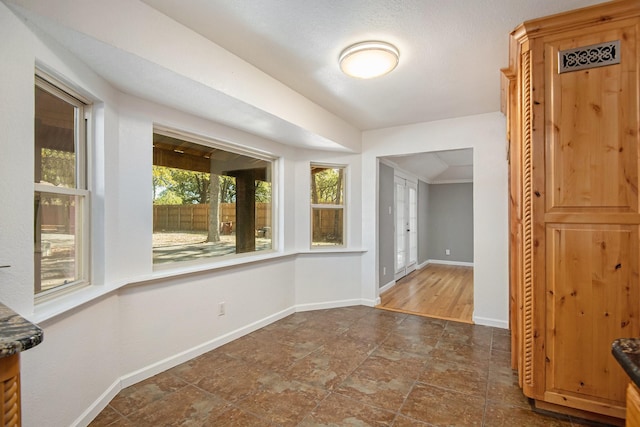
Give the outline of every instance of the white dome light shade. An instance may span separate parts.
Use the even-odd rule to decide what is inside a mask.
[[[399,52],[397,48],[389,43],[377,41],[365,41],[350,46],[343,50],[339,58],[340,67],[344,73],[350,76],[363,79],[378,77],[388,73],[396,67],[399,61]]]

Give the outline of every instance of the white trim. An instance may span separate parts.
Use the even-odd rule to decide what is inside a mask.
[[[427,266],[430,262],[430,260],[427,260],[422,263],[420,263],[416,265],[416,269],[419,270]]]
[[[456,265],[461,266],[467,266],[472,267],[474,266],[473,262],[454,261],[446,260],[428,259],[424,264],[424,265],[433,264]]]
[[[318,303],[314,303],[300,304],[295,306],[295,312],[303,312],[308,311],[328,309],[335,308],[352,306],[357,305],[366,305],[364,300],[358,299],[351,299],[349,300],[341,300],[324,302]]]
[[[92,301],[107,295],[116,295],[119,289],[130,286],[144,286],[160,280],[174,278],[204,272],[211,272],[235,267],[239,268],[250,264],[259,263],[281,258],[303,256],[315,256],[340,253],[362,254],[368,251],[363,248],[346,249],[342,248],[323,249],[323,250],[288,252],[271,252],[264,254],[259,253],[244,257],[237,257],[218,262],[186,266],[163,271],[155,271],[150,274],[135,277],[100,286],[96,285],[85,286],[66,295],[38,304],[34,309],[34,313],[23,317],[36,324],[49,320]],[[356,304],[374,306],[374,300],[349,300]]]
[[[35,183],[34,186],[34,191],[50,194],[60,194],[64,195],[84,197],[88,197],[90,194],[89,190],[77,188],[71,188],[54,186],[54,185]]]
[[[234,142],[212,137],[176,128],[172,126],[154,122],[153,125],[153,132],[162,135],[211,148],[219,149],[233,153],[255,158],[261,160],[272,162],[272,167],[274,161],[280,157],[270,152],[239,144]],[[273,166],[270,172],[273,173]]]
[[[391,280],[390,282],[379,288],[379,293],[382,293],[390,289],[395,286],[397,282],[395,280]]]
[[[507,321],[497,319],[480,317],[473,315],[472,318],[473,322],[478,325],[489,326],[504,329],[509,329],[509,322]]]
[[[458,179],[442,180],[438,180],[427,183],[430,184],[435,185],[446,184],[452,184],[469,183],[473,183],[473,179],[467,179],[469,178],[465,179]]]
[[[375,305],[373,301],[361,299],[351,299],[319,303],[295,305],[216,338],[169,357],[127,374],[121,376],[115,381],[73,422],[71,426],[86,426],[99,414],[122,389],[145,380],[151,377],[188,361],[203,354],[284,318],[297,312],[361,305],[373,307]]]
[[[131,385],[135,384],[183,363],[212,350],[279,320],[295,312],[295,306],[286,309],[228,333],[187,350],[154,363],[130,373],[122,376],[118,379],[97,399],[88,408],[72,425],[88,425],[108,404],[119,391]]]
[[[110,402],[123,388],[120,377],[110,385],[100,397],[93,402],[76,420],[71,423],[71,426],[86,426],[90,424],[107,406]]]

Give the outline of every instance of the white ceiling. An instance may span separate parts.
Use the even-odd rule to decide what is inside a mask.
[[[330,111],[363,130],[387,127],[490,112],[499,110],[499,69],[508,63],[508,34],[522,21],[602,2],[602,0],[275,0],[142,0],[146,3],[240,57]],[[374,80],[358,80],[341,75],[337,62],[340,51],[349,45],[364,40],[384,40],[396,45],[401,53],[399,66],[390,74]]]
[[[293,146],[333,150],[359,151],[360,131],[499,111],[499,69],[508,63],[508,34],[522,21],[603,2],[599,0],[180,0],[83,0],[72,4],[67,0],[0,0],[20,15],[38,33],[63,46],[119,90],[146,99]],[[360,80],[342,75],[336,60],[344,47],[363,40],[383,40],[395,44],[400,50],[400,65],[391,73],[378,79]],[[411,164],[422,158],[415,175],[436,178],[435,172],[425,172],[425,164],[443,164],[443,155],[392,160],[412,172]],[[469,173],[471,165],[452,165],[442,177],[454,180]]]
[[[499,110],[499,68],[508,65],[508,34],[522,21],[602,2],[598,0],[325,0],[260,1],[250,0],[190,0],[185,3],[172,0],[142,0],[146,3],[218,44],[362,130],[381,128],[483,113]],[[365,40],[383,40],[396,45],[401,53],[399,66],[391,73],[378,79],[360,80],[347,77],[340,72],[337,59],[341,51],[348,45]],[[472,149],[427,153],[387,159],[402,169],[432,183],[471,182],[473,175]]]
[[[425,182],[435,184],[473,182],[473,151],[470,147],[469,149],[464,149],[419,153],[413,154],[409,156],[387,156],[382,158],[385,162],[397,167],[401,170],[409,172]]]

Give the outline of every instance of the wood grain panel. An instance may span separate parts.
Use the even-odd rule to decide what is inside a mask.
[[[633,383],[629,383],[627,390],[627,396],[626,401],[627,405],[626,412],[626,427],[640,427],[640,391],[637,386]]]
[[[637,99],[628,95],[637,93],[637,60],[635,56],[635,27],[631,22],[621,28],[612,28],[580,35],[564,34],[562,40],[546,42],[545,48],[549,114],[547,125],[547,169],[550,173],[547,182],[547,192],[550,208],[606,208],[624,212],[638,212],[638,154],[636,125],[638,112]],[[621,54],[622,60],[620,64],[558,74],[558,51],[621,39]]]
[[[547,230],[547,348],[547,390],[580,397],[624,405],[626,376],[610,353],[610,342],[619,337],[637,336],[640,332],[638,321],[638,304],[640,292],[635,283],[638,277],[638,226],[622,225],[577,225],[551,224]]]

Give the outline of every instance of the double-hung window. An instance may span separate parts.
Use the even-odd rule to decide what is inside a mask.
[[[37,75],[35,81],[35,140],[34,231],[34,290],[37,300],[89,282],[88,260],[89,256],[89,193],[87,183],[87,134],[88,107],[76,93],[58,83],[54,83]]]
[[[311,164],[311,235],[311,247],[345,246],[345,167],[317,164]]]
[[[153,135],[153,265],[164,265],[177,262],[200,262],[220,256],[268,251],[274,248],[272,218],[276,217],[273,210],[272,197],[273,193],[272,182],[274,159],[267,155],[177,131],[157,127]]]

